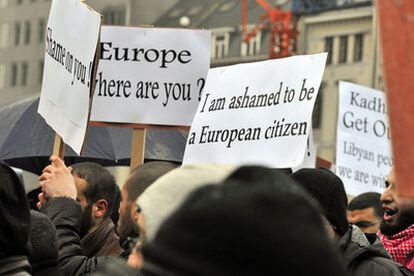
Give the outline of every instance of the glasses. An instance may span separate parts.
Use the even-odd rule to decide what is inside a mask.
[[[381,220],[377,220],[379,221],[368,222],[370,221],[360,221],[356,223],[352,224],[360,228],[367,228],[375,225],[381,222]]]

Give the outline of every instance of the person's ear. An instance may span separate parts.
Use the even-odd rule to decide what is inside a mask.
[[[104,218],[108,210],[108,204],[107,200],[103,199],[100,199],[93,204],[93,217],[99,219]]]

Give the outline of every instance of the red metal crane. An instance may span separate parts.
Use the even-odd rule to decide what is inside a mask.
[[[257,24],[248,33],[247,28],[247,0],[242,0],[242,22],[243,42],[247,43],[251,38],[255,37],[258,32],[264,29],[269,29],[270,35],[269,58],[272,59],[290,56],[295,53],[297,46],[297,38],[298,34],[297,27],[297,21],[293,16],[291,11],[283,11],[278,7],[274,7],[272,6],[264,0],[255,0],[266,12],[260,16]]]

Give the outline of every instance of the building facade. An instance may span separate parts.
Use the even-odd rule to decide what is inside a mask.
[[[338,82],[342,80],[378,89],[384,91],[384,85],[382,81],[381,63],[375,15],[375,7],[367,1],[366,5],[362,5],[304,15],[299,22],[299,43],[298,52],[305,54],[328,52],[328,57],[320,93],[320,106],[315,107],[314,113],[320,120],[314,127],[314,136],[318,151],[318,156],[334,162],[336,143],[336,129],[338,110]]]

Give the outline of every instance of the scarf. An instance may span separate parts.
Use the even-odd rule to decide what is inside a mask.
[[[410,270],[414,272],[414,224],[406,229],[392,236],[386,236],[380,233],[378,233],[386,249],[389,253],[394,261],[401,263],[405,266]]]
[[[119,243],[119,239],[115,231],[115,226],[110,218],[107,218],[99,224],[96,228],[85,236],[81,241],[81,245],[83,254],[89,257],[98,256],[117,256],[122,253],[122,249]]]

